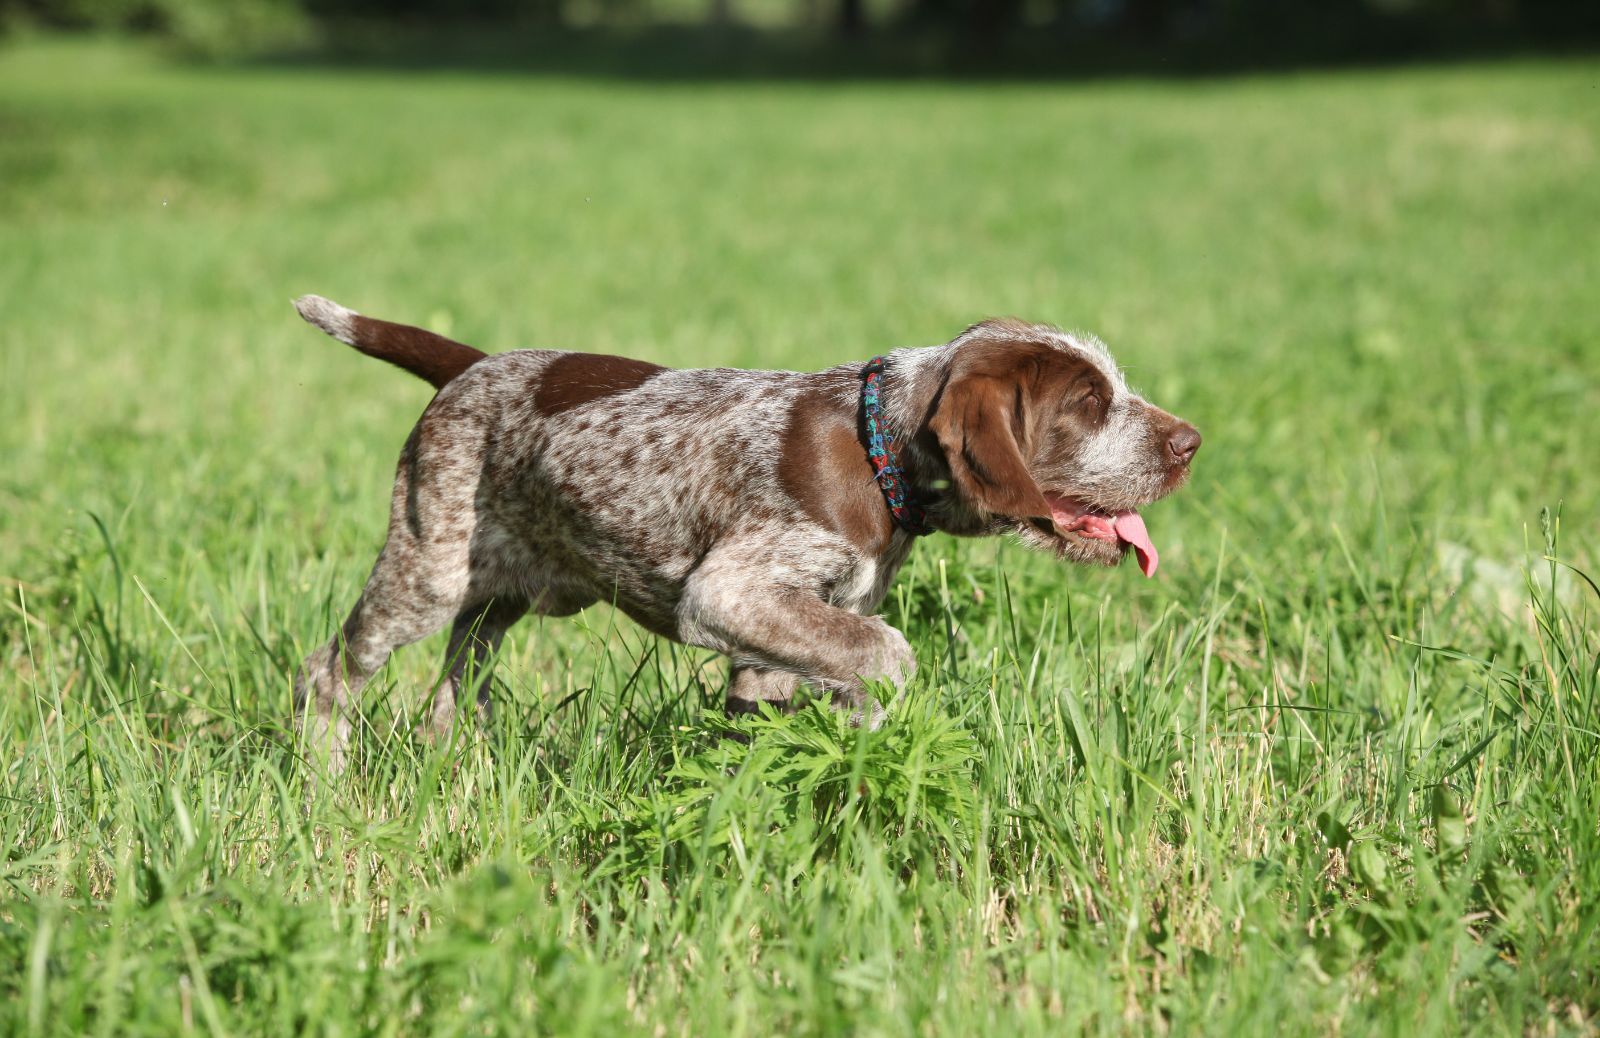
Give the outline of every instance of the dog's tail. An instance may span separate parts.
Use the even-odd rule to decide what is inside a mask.
[[[297,310],[306,321],[362,353],[395,365],[425,380],[438,389],[487,355],[480,350],[419,328],[366,317],[320,296],[306,294],[293,302]]]

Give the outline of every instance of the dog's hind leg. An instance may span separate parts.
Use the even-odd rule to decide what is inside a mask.
[[[487,720],[491,710],[490,673],[493,656],[508,629],[526,614],[530,605],[521,597],[498,597],[485,604],[462,610],[455,618],[446,654],[447,675],[436,688],[429,723],[430,734],[441,737],[451,729],[464,694],[470,695],[475,691],[480,717]]]
[[[396,648],[419,640],[446,626],[461,610],[461,594],[429,577],[428,570],[436,568],[404,551],[397,551],[393,537],[378,560],[362,594],[336,636],[306,659],[295,684],[295,707],[316,752],[326,752],[330,771],[340,770],[350,735],[349,709],[361,690]]]
[[[448,625],[469,603],[490,601],[493,592],[476,584],[470,544],[479,522],[474,503],[477,473],[453,461],[448,449],[462,431],[446,419],[435,424],[430,407],[403,450],[392,497],[388,536],[359,599],[337,635],[306,659],[294,687],[295,708],[315,751],[327,754],[330,771],[342,767],[350,732],[349,710],[356,696],[395,648],[417,641]]]

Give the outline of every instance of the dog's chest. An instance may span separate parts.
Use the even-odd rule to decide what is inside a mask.
[[[874,612],[878,609],[901,567],[909,556],[915,540],[906,534],[895,534],[887,551],[880,555],[864,558],[852,565],[834,584],[828,599],[831,604],[862,614]]]

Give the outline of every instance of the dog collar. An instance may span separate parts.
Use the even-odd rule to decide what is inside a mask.
[[[910,490],[904,470],[899,466],[891,444],[883,429],[880,394],[887,363],[884,357],[878,356],[871,359],[862,370],[862,412],[869,458],[875,473],[874,478],[897,525],[913,536],[924,535],[932,532],[926,521],[926,510],[909,499]]]

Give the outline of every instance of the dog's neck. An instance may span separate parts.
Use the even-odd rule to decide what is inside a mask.
[[[941,345],[898,349],[885,355],[886,364],[880,396],[881,426],[892,443],[914,499],[926,509],[928,525],[934,529],[958,535],[986,533],[992,521],[965,506],[951,490],[951,475],[943,451],[928,426],[950,377],[956,349],[954,342]]]

